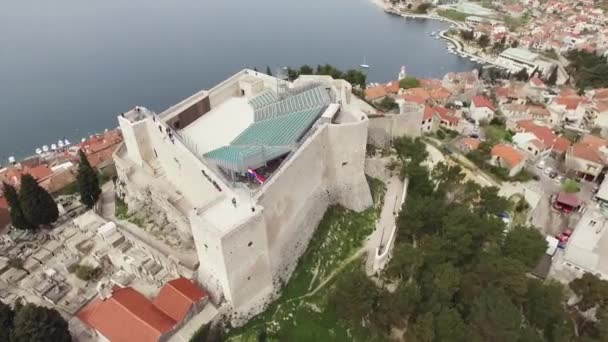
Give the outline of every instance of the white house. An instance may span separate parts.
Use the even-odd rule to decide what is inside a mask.
[[[478,122],[483,120],[486,121],[490,120],[494,117],[495,113],[495,107],[493,103],[488,99],[484,96],[478,95],[479,96],[474,96],[471,102],[469,116]]]

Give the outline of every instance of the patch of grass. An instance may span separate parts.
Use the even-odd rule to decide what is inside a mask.
[[[446,9],[448,10],[439,10],[438,9],[437,14],[443,17],[456,21],[460,21],[464,22],[468,14],[454,10],[450,9]]]
[[[579,183],[571,179],[568,179],[563,182],[562,187],[561,187],[564,192],[569,193],[575,193],[580,191],[580,187]]]
[[[115,217],[119,219],[127,219],[128,217],[128,206],[124,201],[123,199],[118,196],[115,196]]]
[[[73,272],[74,272],[77,277],[82,280],[87,281],[93,280],[97,278],[101,273],[101,269],[97,267],[93,267],[88,265],[78,265]]]
[[[510,178],[511,181],[522,182],[527,182],[533,180],[538,180],[539,178],[538,176],[525,169],[522,169],[521,171],[514,176]]]
[[[503,126],[493,125],[489,125],[484,128],[487,140],[494,143],[501,142],[506,142],[511,141],[513,134]]]
[[[128,221],[133,224],[141,228],[145,228],[146,226],[145,222],[143,218],[135,217],[132,217],[128,218]]]
[[[327,303],[332,292],[331,286],[340,275],[348,271],[354,264],[361,265],[352,257],[363,244],[367,236],[373,231],[378,215],[377,208],[381,208],[384,194],[386,190],[384,183],[377,179],[367,176],[375,206],[359,213],[337,206],[328,208],[308,246],[307,250],[301,258],[291,278],[284,288],[279,299],[272,303],[265,312],[255,317],[243,327],[231,330],[228,336],[228,341],[257,341],[262,333],[268,341],[370,341],[369,331],[361,327],[351,327],[338,320],[335,313]]]
[[[527,215],[530,209],[529,205],[522,194],[515,194],[508,198],[511,204],[512,224],[513,226],[522,225],[526,224]]]
[[[57,192],[57,195],[70,195],[77,194],[79,191],[79,186],[77,181],[71,183],[62,189]]]

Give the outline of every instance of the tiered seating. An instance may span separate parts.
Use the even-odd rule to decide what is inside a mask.
[[[267,91],[248,101],[254,108],[254,122],[240,134],[228,145],[209,152],[204,156],[225,169],[240,173],[245,173],[248,167],[257,168],[264,165],[268,162],[290,152],[295,149],[298,142],[302,138],[331,102],[330,94],[322,87],[318,86],[276,102],[275,93]]]
[[[310,109],[286,114],[270,119],[255,122],[232,141],[230,145],[290,145],[296,143],[299,139],[310,127],[322,112],[324,107],[318,107]]]
[[[267,90],[265,91],[259,95],[253,98],[249,101],[250,105],[256,110],[271,104],[277,101],[277,98],[273,91]]]
[[[325,106],[332,102],[327,90],[321,87],[316,87],[285,99],[260,108],[256,109],[254,113],[254,121],[259,121],[302,110],[321,106]]]

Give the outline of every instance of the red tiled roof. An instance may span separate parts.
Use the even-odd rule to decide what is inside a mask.
[[[574,208],[578,207],[580,205],[580,201],[578,197],[574,194],[562,192],[560,192],[557,197],[556,201],[562,204],[564,204]]]
[[[391,81],[385,85],[385,89],[387,93],[390,93],[397,94],[400,88],[399,83],[398,81]]]
[[[460,139],[460,145],[463,146],[464,146],[471,150],[475,150],[478,149],[480,142],[480,140],[475,138],[467,137]]]
[[[601,147],[607,146],[608,145],[608,141],[605,140],[599,137],[590,134],[586,134],[588,135],[583,136],[579,143],[582,143],[588,145],[596,149],[598,149]]]
[[[544,83],[539,77],[535,76],[531,78],[530,81],[534,86],[539,87],[543,87],[545,85]]]
[[[376,100],[386,96],[387,92],[384,86],[385,85],[378,85],[378,86],[366,88],[365,93],[365,95],[366,99],[371,100]]]
[[[492,110],[496,110],[492,102],[484,96],[479,95],[473,97],[472,101],[476,108],[488,108]]]
[[[524,160],[524,156],[512,147],[508,145],[502,144],[498,144],[493,147],[491,151],[491,155],[499,158],[504,161],[508,164],[509,168],[512,168],[520,164]]]
[[[545,107],[541,106],[540,106],[531,105],[527,107],[529,112],[531,115],[542,116],[550,116],[550,112]]]
[[[174,320],[178,322],[182,321],[188,313],[192,306],[198,303],[199,301],[208,296],[208,294],[188,279],[181,277],[167,283],[160,291],[158,295],[153,302],[154,305]]]
[[[402,94],[397,97],[409,102],[419,104],[424,104],[426,100],[423,98],[419,96],[407,94]]]
[[[554,143],[553,150],[559,152],[563,153],[567,151],[571,144],[571,143],[568,139],[561,137],[557,137]]]
[[[10,223],[10,214],[8,208],[8,204],[5,197],[1,196],[0,199],[0,229],[4,228],[6,225]]]
[[[424,109],[423,120],[427,120],[432,118],[435,112],[434,111],[432,107],[428,105],[426,105]]]
[[[575,110],[583,100],[581,98],[575,97],[560,97],[556,99],[556,102],[561,105],[565,106],[566,109],[571,110]]]
[[[584,143],[577,143],[572,146],[570,151],[575,157],[579,158],[599,164],[603,164],[603,160],[599,152],[591,146]]]
[[[38,165],[38,166],[27,168],[24,171],[25,174],[29,174],[33,177],[38,181],[41,181],[49,177],[52,173],[52,171],[48,166],[44,165]]]
[[[164,334],[170,331],[175,326],[176,321],[158,309],[145,297],[134,289],[128,288],[116,288],[109,299],[96,299],[83,308],[78,314],[79,319],[99,332],[112,342],[146,342],[157,341]]]

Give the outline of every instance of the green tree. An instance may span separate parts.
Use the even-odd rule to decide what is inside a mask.
[[[520,330],[518,339],[515,341],[520,342],[543,342],[545,341],[541,335],[535,330],[531,327],[525,327]]]
[[[353,85],[357,85],[364,89],[366,88],[366,74],[359,70],[351,69],[349,69],[340,77]]]
[[[547,77],[547,84],[551,86],[554,86],[557,81],[557,67],[555,67],[551,72],[551,76],[550,74],[548,79]]]
[[[58,342],[68,342],[72,340],[68,329],[68,324],[56,310],[35,305],[30,303],[20,308],[16,313],[14,319],[14,324],[11,342],[45,342],[49,341]]]
[[[485,48],[489,45],[490,41],[489,37],[487,35],[483,34],[478,38],[477,42],[478,44],[482,49]]]
[[[21,186],[19,197],[19,201],[24,214],[27,221],[31,223],[33,226],[48,225],[57,220],[58,216],[58,210],[56,202],[48,192],[38,184],[36,180],[29,174],[22,175]]]
[[[529,78],[529,76],[525,68],[523,68],[513,75],[513,76],[516,80],[521,81],[527,81]]]
[[[288,67],[287,70],[287,76],[289,81],[293,81],[297,79],[299,76],[299,71]]]
[[[546,241],[542,235],[538,230],[529,227],[521,226],[517,226],[509,231],[503,245],[503,252],[505,256],[518,260],[523,263],[526,267],[531,268],[537,264],[540,258],[544,253],[547,247]]]
[[[608,302],[608,282],[601,280],[595,275],[588,273],[584,273],[583,277],[573,280],[569,285],[570,289],[582,299],[577,303],[577,307],[582,311],[585,311],[597,305],[601,308],[605,307]]]
[[[529,279],[527,285],[527,292],[523,307],[524,314],[527,320],[538,329],[544,332],[546,340],[556,340],[553,335],[558,327],[564,324],[564,322],[569,320],[563,306],[563,289],[560,283],[554,282],[550,282],[545,284],[535,279]]]
[[[470,340],[470,337],[465,323],[457,310],[444,307],[434,318],[436,341],[466,342]]]
[[[354,269],[348,271],[337,281],[334,292],[330,299],[330,304],[334,309],[338,317],[353,324],[357,324],[372,311],[373,307],[378,295],[378,289],[374,283],[366,275],[361,265],[357,265]]]
[[[77,181],[79,189],[81,203],[90,209],[94,206],[102,192],[99,183],[97,172],[91,166],[86,155],[83,150],[79,150],[80,163],[78,170]]]
[[[12,185],[3,182],[3,192],[6,199],[10,208],[10,213],[11,223],[15,228],[23,230],[36,228],[26,219],[21,206],[16,189]]]
[[[513,48],[517,48],[519,44],[520,43],[516,40],[515,40],[511,43],[511,47]]]
[[[471,315],[470,319],[471,323],[471,331],[477,336],[479,341],[508,342],[516,341],[519,333],[521,318],[518,307],[514,305],[506,294],[500,289],[491,288],[482,292],[481,296],[473,303]]]
[[[10,306],[7,305],[0,301],[0,341],[10,341],[10,337],[12,332],[13,327],[14,313]]]
[[[377,107],[382,110],[387,112],[395,110],[399,108],[399,106],[393,98],[386,96],[381,101],[376,104]]]
[[[429,312],[421,316],[408,328],[406,341],[411,342],[431,342],[435,340],[434,323],[433,314]]]
[[[314,69],[308,65],[305,64],[300,67],[299,72],[300,75],[313,75],[314,73]]]
[[[410,76],[406,76],[406,77],[400,80],[399,83],[400,88],[405,89],[415,88],[420,86],[420,82],[416,77]]]
[[[271,71],[271,69],[267,64],[266,70],[266,74],[270,76],[274,76],[273,75]]]
[[[422,2],[424,3],[419,4],[417,8],[416,9],[416,13],[424,14],[428,13],[428,11],[432,6],[432,4],[427,2]]]
[[[471,30],[461,30],[460,33],[461,37],[466,41],[470,41],[474,39],[474,32]]]

